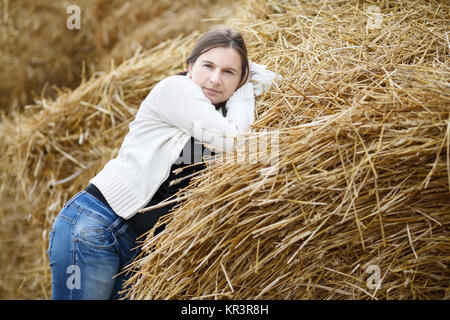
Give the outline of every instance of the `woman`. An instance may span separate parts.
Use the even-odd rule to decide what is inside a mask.
[[[115,277],[125,265],[129,264],[138,253],[135,242],[138,237],[153,227],[160,217],[170,211],[172,204],[144,214],[137,212],[147,206],[151,206],[164,200],[174,194],[190,182],[185,179],[181,185],[170,186],[173,176],[172,171],[181,165],[177,161],[183,156],[183,150],[196,150],[192,146],[195,141],[205,144],[215,152],[227,151],[233,146],[223,135],[240,133],[247,129],[254,120],[254,87],[248,80],[250,72],[245,43],[241,35],[228,27],[210,31],[201,37],[188,58],[188,74],[171,76],[158,83],[143,101],[116,157],[108,162],[105,166],[90,182],[89,186],[67,202],[57,216],[50,232],[48,253],[52,272],[52,299],[116,299],[125,278],[124,274]],[[198,166],[182,172],[186,177],[197,170]]]

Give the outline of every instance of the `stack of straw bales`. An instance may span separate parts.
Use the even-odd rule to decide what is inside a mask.
[[[213,0],[163,1],[84,0],[70,1],[33,0],[19,1],[4,0],[0,2],[0,63],[1,67],[0,78],[0,110],[8,114],[18,111],[23,111],[25,105],[33,103],[35,97],[55,97],[59,95],[59,88],[66,87],[74,89],[79,86],[83,76],[89,76],[98,71],[109,71],[112,58],[117,63],[132,57],[137,48],[149,49],[161,42],[180,35],[186,35],[196,30],[205,30],[207,23],[201,22],[203,18],[219,17],[231,11],[230,7],[226,7],[226,3]],[[74,12],[66,9],[74,5],[78,6],[80,15],[80,29],[68,29],[66,22]]]
[[[372,2],[323,1],[243,0],[226,23],[243,32],[247,40],[250,58],[283,75],[283,82],[257,98],[255,123],[248,141],[272,131],[278,138],[276,161],[234,162],[230,159],[257,159],[261,154],[242,144],[235,155],[210,160],[206,170],[194,178],[190,187],[181,196],[187,196],[166,219],[170,224],[156,237],[152,237],[153,229],[143,243],[141,255],[129,268],[133,272],[127,296],[134,299],[366,299],[448,299],[450,283],[450,178],[449,41],[446,21],[450,7],[440,2],[416,1],[389,1],[374,7]],[[195,32],[187,36],[174,38],[132,57],[106,73],[96,74],[73,91],[61,92],[55,100],[39,99],[29,113],[2,120],[0,127],[0,270],[0,297],[49,298],[50,272],[46,255],[49,228],[64,202],[85,186],[90,178],[115,154],[140,103],[158,81],[185,68],[184,62],[199,34]],[[263,157],[274,156],[267,151]]]
[[[278,162],[232,161],[233,154],[225,161],[219,158],[209,163],[208,171],[195,179],[187,193],[188,197],[164,222],[170,222],[164,232],[145,240],[141,257],[128,269],[134,272],[128,296],[134,299],[345,299],[450,299],[450,163],[449,154],[450,124],[449,41],[446,23],[449,7],[440,3],[392,1],[379,8],[382,19],[380,28],[368,28],[369,5],[343,2],[274,2],[252,1],[254,9],[245,20],[234,24],[252,36],[249,44],[251,57],[284,75],[283,84],[259,98],[257,106],[257,120],[253,127],[256,135],[264,129],[279,130]],[[237,151],[239,159],[255,159],[275,156],[269,152],[259,154],[248,146]]]

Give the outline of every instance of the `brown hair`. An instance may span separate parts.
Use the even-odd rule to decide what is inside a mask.
[[[210,50],[217,47],[226,47],[234,49],[238,52],[241,58],[241,79],[239,83],[238,88],[242,86],[247,81],[249,74],[249,65],[246,44],[241,34],[229,27],[214,27],[200,37],[191,53],[187,59],[187,64],[194,64],[198,57]],[[226,103],[220,103],[215,107],[219,108]],[[186,72],[182,72],[182,74],[186,75]]]

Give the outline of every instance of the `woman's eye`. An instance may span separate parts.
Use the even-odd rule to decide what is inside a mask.
[[[212,65],[208,64],[203,65],[207,68],[212,68]]]

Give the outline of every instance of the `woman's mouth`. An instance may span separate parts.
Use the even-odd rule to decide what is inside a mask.
[[[205,91],[210,94],[217,94],[221,93],[221,91],[209,88],[204,88]]]

